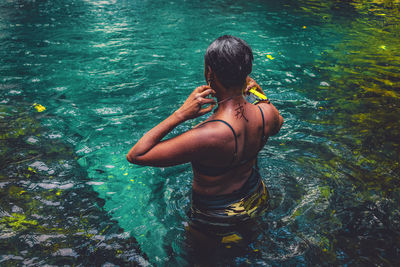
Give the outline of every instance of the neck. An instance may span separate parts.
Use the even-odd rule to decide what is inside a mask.
[[[235,88],[227,88],[221,87],[217,89],[216,88],[217,95],[216,93],[217,103],[219,105],[223,103],[231,102],[231,100],[236,100],[240,97],[242,96],[242,90]]]
[[[217,79],[213,82],[208,84],[217,92],[215,96],[217,98],[217,102],[218,106],[228,106],[228,103],[232,103],[237,102],[237,100],[241,99],[242,95],[243,88],[236,87],[232,88],[225,88]]]
[[[237,98],[242,96],[241,94],[239,95],[234,95],[228,96],[220,100],[218,99],[220,98],[216,98],[220,101],[217,102],[218,105],[222,105],[221,104]]]

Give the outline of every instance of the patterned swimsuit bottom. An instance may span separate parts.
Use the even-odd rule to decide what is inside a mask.
[[[243,186],[234,192],[229,194],[214,196],[202,195],[192,191],[192,207],[189,215],[190,219],[188,230],[198,237],[199,235],[203,239],[211,240],[223,245],[227,245],[241,242],[249,237],[256,227],[256,222],[254,219],[267,210],[269,206],[269,194],[265,186],[257,169],[254,168],[251,175]]]

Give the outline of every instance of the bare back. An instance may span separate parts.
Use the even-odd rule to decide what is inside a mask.
[[[279,114],[276,109],[272,104],[264,103],[253,105],[247,102],[242,97],[228,104],[223,110],[219,110],[203,123],[198,126],[204,128],[203,130],[212,137],[219,136],[219,142],[218,149],[214,149],[210,148],[210,153],[200,161],[192,162],[192,166],[194,175],[193,184],[193,190],[200,194],[209,195],[217,195],[228,194],[240,188],[251,174],[253,168],[256,163],[257,156],[269,137],[279,131]],[[207,171],[207,167],[210,170],[216,170],[214,173]]]

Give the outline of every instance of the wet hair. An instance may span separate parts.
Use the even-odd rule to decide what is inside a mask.
[[[205,54],[205,64],[211,68],[218,78],[222,85],[228,88],[231,87],[242,87],[246,80],[247,75],[251,73],[252,69],[253,53],[249,45],[242,39],[229,35],[225,35],[218,38],[210,44]]]

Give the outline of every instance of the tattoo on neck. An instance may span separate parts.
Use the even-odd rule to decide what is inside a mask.
[[[239,106],[235,109],[236,114],[235,112],[235,117],[238,119],[244,118],[246,121],[247,123],[248,121],[248,120],[245,115],[244,108],[244,106],[240,103],[236,104]]]

